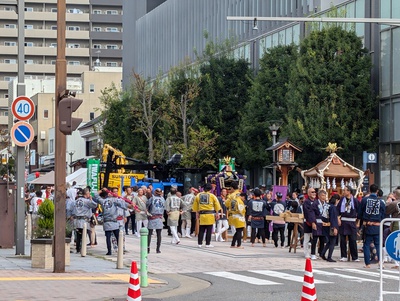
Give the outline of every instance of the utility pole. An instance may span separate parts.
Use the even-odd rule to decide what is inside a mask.
[[[25,147],[20,146],[16,146],[17,162],[16,161],[17,171],[17,178],[16,209],[16,220],[15,237],[16,255],[25,255],[25,203],[24,199],[25,193]],[[24,15],[25,13],[24,9],[25,5],[24,0],[19,0],[14,2],[17,6],[16,11],[18,15],[18,72],[17,95],[20,96],[24,96],[26,92],[24,80],[25,76],[25,65],[24,58],[25,54],[24,49],[25,45],[24,24]]]
[[[56,69],[55,110],[56,108],[55,121],[55,199],[54,197],[55,209],[54,236],[54,273],[65,273],[65,237],[66,221],[65,217],[66,207],[65,200],[66,202],[66,172],[65,168],[66,156],[66,135],[60,131],[59,126],[60,115],[59,104],[62,95],[66,89],[66,59],[65,55],[66,41],[65,35],[66,27],[66,0],[57,0],[57,48]]]

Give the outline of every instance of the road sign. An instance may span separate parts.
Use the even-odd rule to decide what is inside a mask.
[[[377,154],[375,153],[367,153],[367,163],[377,163]]]
[[[34,130],[32,126],[28,123],[23,121],[18,121],[20,122],[15,123],[11,130],[11,137],[14,142],[17,146],[21,146],[21,147],[29,145],[33,140],[34,136]]]
[[[25,96],[19,96],[12,101],[12,106],[11,108],[12,112],[15,117],[16,118],[20,120],[29,120],[33,115],[35,111],[35,106],[32,100],[29,98]]]
[[[400,230],[399,230],[391,233],[387,238],[385,244],[386,250],[389,256],[393,259],[397,261],[400,261]]]

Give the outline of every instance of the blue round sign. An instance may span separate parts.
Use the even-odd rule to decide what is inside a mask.
[[[385,244],[386,250],[389,256],[393,259],[397,261],[400,261],[400,230],[399,230],[391,233],[387,238]]]
[[[16,123],[15,123],[11,130],[11,135],[12,139],[16,145],[20,146],[24,146],[28,145],[33,141],[34,135],[34,130],[31,124],[21,121]]]

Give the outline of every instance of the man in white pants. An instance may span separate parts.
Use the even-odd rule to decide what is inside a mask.
[[[171,230],[172,236],[173,237],[171,243],[174,244],[179,244],[180,240],[177,233],[177,227],[179,223],[179,217],[182,212],[183,208],[184,210],[184,205],[183,200],[176,195],[177,189],[175,188],[171,188],[170,191],[170,196],[167,198],[166,203],[166,211],[168,215],[167,225],[169,226]]]
[[[198,192],[198,190],[193,187],[189,188],[189,193],[184,196],[183,199],[185,210],[182,214],[181,216],[182,224],[182,237],[192,238],[190,234],[191,232],[191,228],[192,208],[193,202],[195,197]]]
[[[222,213],[218,212],[216,213],[220,216],[217,222],[217,231],[215,235],[216,242],[217,241],[221,241],[221,242],[225,241],[223,238],[222,234],[226,231],[228,230],[229,226],[227,218],[227,209],[225,205],[225,203],[227,195],[227,190],[228,189],[224,188],[221,191],[221,196],[217,198],[219,202],[222,209]]]

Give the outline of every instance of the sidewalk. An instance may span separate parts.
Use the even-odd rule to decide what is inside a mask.
[[[30,251],[30,241],[26,241],[25,256],[15,256],[15,249],[0,249],[0,300],[52,300],[56,298],[63,300],[126,300],[130,275],[131,262],[136,261],[140,270],[140,238],[131,234],[126,237],[126,253],[124,257],[124,269],[116,269],[117,253],[106,257],[107,250],[102,226],[96,226],[98,245],[92,248],[87,246],[87,257],[75,253],[75,246],[71,242],[71,265],[66,267],[66,272],[56,274],[51,270],[35,269],[31,268]],[[161,254],[155,253],[155,236],[152,240],[150,252],[147,259],[149,286],[141,289],[143,300],[155,300],[171,296],[186,294],[207,288],[210,284],[204,281],[183,275],[185,273],[191,273],[221,271],[238,271],[250,269],[281,269],[285,267],[295,269],[304,269],[304,257],[303,250],[299,248],[296,253],[289,253],[288,249],[275,248],[271,243],[264,248],[260,243],[251,248],[250,243],[243,243],[244,249],[232,249],[229,242],[218,242],[212,241],[214,248],[198,248],[197,238],[182,238],[179,245],[171,244],[171,237],[167,235],[167,231],[163,230]],[[339,262],[332,264],[322,260],[313,261],[314,268],[341,267],[351,267],[358,268],[362,266],[363,262]],[[338,259],[340,252],[336,247],[334,254],[334,258]]]

